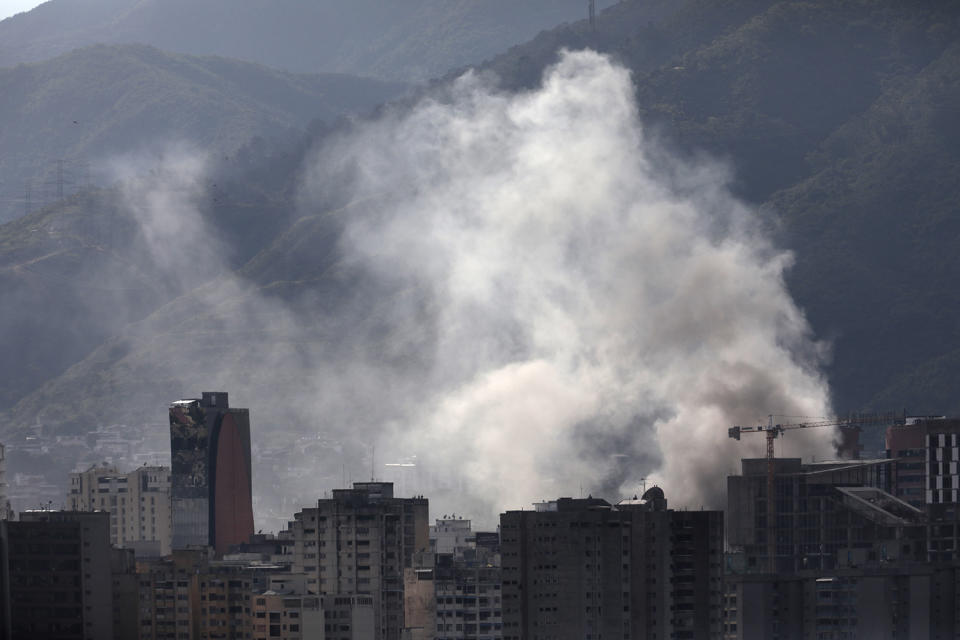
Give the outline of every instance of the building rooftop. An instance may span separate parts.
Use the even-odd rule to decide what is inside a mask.
[[[838,491],[844,496],[844,502],[854,510],[871,520],[880,524],[888,526],[918,524],[923,521],[924,514],[921,510],[898,498],[877,488],[869,487],[837,487]]]

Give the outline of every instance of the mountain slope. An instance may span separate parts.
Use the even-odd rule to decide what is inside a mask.
[[[295,75],[222,58],[199,58],[169,54],[147,46],[97,46],[79,50],[49,61],[0,70],[0,173],[0,221],[24,213],[26,189],[32,189],[32,205],[50,203],[58,194],[58,165],[69,193],[93,177],[100,183],[111,176],[96,172],[113,155],[130,153],[180,140],[211,153],[231,154],[256,136],[271,137],[302,127],[313,119],[333,120],[340,116],[372,108],[403,90],[401,85],[337,75],[315,76]]]
[[[71,199],[58,208],[42,211],[0,227],[0,289],[4,303],[0,319],[0,350],[3,354],[4,366],[0,376],[0,407],[9,404],[70,364],[86,356],[91,348],[128,323],[150,313],[157,301],[172,294],[163,290],[160,273],[145,268],[138,251],[122,251],[136,241],[136,222],[122,213],[122,203],[104,192],[89,192]]]
[[[526,88],[562,46],[594,46],[628,63],[634,74],[642,118],[652,130],[692,154],[705,150],[730,162],[737,192],[771,213],[766,219],[781,244],[797,252],[789,286],[819,335],[832,342],[833,358],[828,370],[838,411],[913,409],[938,413],[960,410],[960,401],[952,397],[945,369],[959,343],[960,310],[953,285],[960,273],[950,256],[958,210],[955,124],[959,105],[956,47],[960,39],[960,6],[939,2],[765,2],[742,0],[719,3],[691,0],[650,18],[648,12],[659,8],[621,4],[603,13],[596,33],[580,25],[554,30],[489,62],[508,87]]]
[[[816,170],[814,176],[776,195],[772,201],[784,220],[783,234],[797,250],[798,260],[790,281],[796,294],[804,303],[822,333],[834,337],[835,361],[833,378],[851,407],[908,409],[916,413],[958,413],[960,408],[953,381],[960,375],[956,354],[960,341],[960,296],[954,284],[960,279],[960,261],[955,250],[960,242],[960,52],[960,43],[954,43],[915,77],[892,83],[868,110],[833,133],[812,157]]]
[[[142,43],[177,52],[238,58],[298,72],[336,72],[403,80],[424,80],[441,74],[452,67],[476,63],[561,22],[582,17],[586,10],[582,0],[526,0],[521,3],[504,0],[408,0],[403,2],[310,0],[248,1],[241,3],[225,0],[53,0],[27,13],[0,22],[0,66],[45,59],[80,46],[96,43]]]
[[[652,132],[690,155],[705,150],[730,162],[738,192],[762,209],[770,231],[797,255],[789,285],[818,335],[832,342],[834,358],[828,369],[837,411],[910,408],[937,413],[960,412],[951,382],[960,372],[960,296],[955,286],[960,274],[956,253],[960,200],[958,173],[960,82],[960,7],[939,2],[902,4],[892,0],[805,2],[692,0],[678,4],[666,2],[622,3],[602,13],[596,32],[583,22],[561,26],[491,61],[486,68],[498,72],[506,88],[530,88],[561,47],[591,46],[611,54],[631,67],[643,118]],[[97,422],[95,410],[120,393],[130,398],[122,417],[132,425],[147,419],[165,401],[206,381],[250,394],[269,395],[279,424],[316,430],[317,426],[288,423],[283,408],[303,394],[323,397],[317,406],[337,407],[337,394],[350,395],[333,380],[302,380],[276,363],[301,361],[303,354],[333,354],[362,337],[384,356],[380,366],[421,356],[415,334],[395,348],[377,343],[380,322],[389,322],[391,305],[413,304],[402,287],[371,289],[365,275],[342,264],[336,251],[338,217],[350,215],[350,209],[301,219],[274,239],[243,268],[176,299],[104,343],[88,357],[20,401],[5,419],[7,433],[41,423],[50,434],[82,429]],[[345,418],[334,411],[316,421],[360,429],[365,416]],[[314,320],[306,330],[286,322],[289,307]],[[279,373],[267,382],[257,376],[261,370]]]
[[[317,124],[280,149],[258,138],[232,156],[204,163],[203,154],[175,149],[159,153],[145,161],[143,173],[131,172],[117,186],[107,189],[87,189],[0,227],[0,337],[4,367],[0,368],[0,409],[7,407],[47,380],[57,376],[111,336],[175,298],[250,259],[282,232],[296,209],[292,202],[305,154],[327,130]],[[179,209],[195,209],[199,216],[186,222],[177,218]],[[202,255],[196,255],[181,247],[193,246],[202,241]]]

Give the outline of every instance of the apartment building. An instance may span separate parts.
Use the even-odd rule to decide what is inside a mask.
[[[598,498],[563,498],[536,505],[533,511],[512,511],[501,514],[502,598],[503,638],[510,640],[597,640],[603,638],[716,638],[722,633],[723,576],[723,513],[719,511],[669,511],[662,489],[654,486],[641,499],[625,500],[614,505]]]
[[[85,471],[70,474],[70,492],[67,497],[69,510],[86,511],[102,510],[110,514],[110,540],[114,546],[133,549],[137,555],[145,557],[167,555],[171,552],[171,524],[170,469],[164,466],[144,466],[129,472],[121,472],[115,466],[95,465]]]
[[[404,569],[413,567],[414,553],[428,551],[428,501],[424,498],[394,498],[392,483],[367,482],[355,483],[351,489],[333,490],[331,498],[318,500],[317,507],[305,509],[295,515],[289,527],[293,540],[293,571],[308,575],[306,589],[319,595],[344,596],[369,596],[374,604],[376,640],[399,640],[404,627]]]
[[[27,511],[20,514],[20,521],[0,521],[0,546],[5,552],[0,564],[2,590],[0,609],[10,616],[0,628],[12,638],[57,638],[61,640],[111,640],[114,636],[112,574],[114,563],[109,536],[110,516],[103,512]]]

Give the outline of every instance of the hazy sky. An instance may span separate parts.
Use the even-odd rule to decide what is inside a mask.
[[[0,19],[4,19],[10,16],[30,9],[42,3],[35,0],[0,0]]]

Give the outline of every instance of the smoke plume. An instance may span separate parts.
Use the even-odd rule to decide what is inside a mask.
[[[238,272],[229,263],[230,248],[204,208],[206,182],[215,180],[208,162],[183,147],[168,148],[156,162],[125,159],[118,174],[126,220],[137,226],[130,253],[149,282],[160,281],[156,311],[129,326],[60,378],[49,394],[74,393],[94,421],[99,407],[127,407],[149,417],[159,448],[165,438],[165,403],[206,390],[230,391],[232,405],[251,408],[257,528],[274,530],[330,489],[371,476],[396,482],[399,495],[426,494],[434,514],[458,512],[490,528],[501,511],[564,495],[633,496],[644,484],[659,483],[674,507],[722,507],[726,475],[737,470],[739,457],[762,455],[763,437],[747,434],[740,443],[727,438],[728,427],[763,420],[766,414],[829,416],[828,388],[818,369],[825,355],[783,283],[792,258],[763,235],[757,214],[730,194],[728,169],[715,161],[679,157],[642,128],[629,73],[599,53],[564,52],[536,90],[515,94],[499,90],[494,79],[471,72],[413,106],[397,107],[322,142],[303,169],[299,221]],[[829,429],[793,431],[782,440],[782,454],[830,456],[832,449]],[[113,422],[139,419],[110,412]]]
[[[498,91],[490,79],[468,72],[444,92],[406,111],[393,113],[322,149],[307,179],[307,199],[344,183],[352,205],[341,244],[346,263],[373,274],[393,292],[415,292],[421,307],[392,309],[391,330],[398,336],[420,335],[425,360],[395,419],[384,425],[387,456],[412,457],[426,471],[435,513],[466,510],[489,523],[500,509],[527,507],[532,501],[589,492],[611,498],[637,492],[642,481],[660,483],[673,505],[722,507],[725,475],[736,470],[740,456],[760,455],[763,437],[746,436],[739,444],[727,438],[727,427],[762,420],[767,413],[829,416],[828,389],[818,367],[825,353],[786,289],[783,276],[792,259],[761,234],[756,214],[730,194],[728,172],[715,161],[679,159],[648,136],[639,121],[629,72],[596,52],[564,52],[536,90],[515,95]],[[788,453],[830,455],[832,432],[793,432],[783,441]]]

